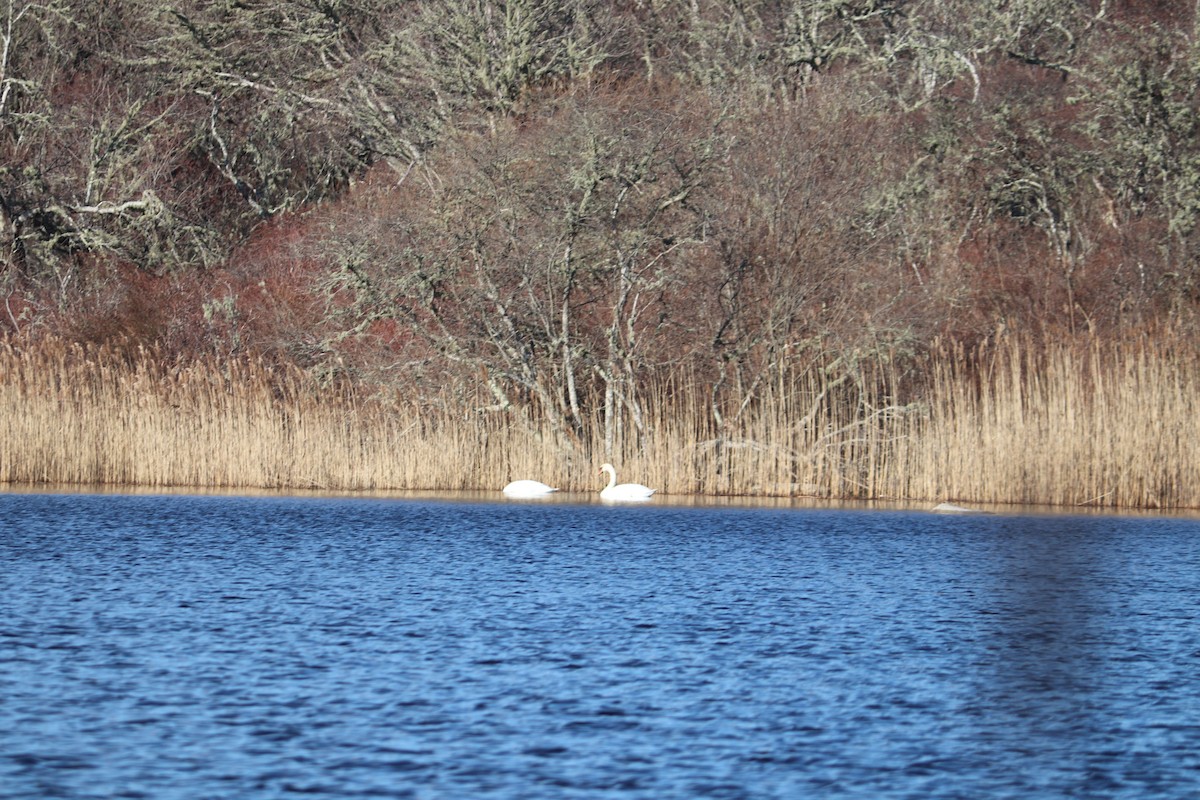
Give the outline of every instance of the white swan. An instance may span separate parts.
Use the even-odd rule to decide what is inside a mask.
[[[640,501],[649,500],[656,490],[643,485],[634,483],[628,484],[616,484],[616,470],[611,464],[605,463],[600,470],[600,474],[607,473],[610,477],[607,485],[600,493],[601,500],[610,501]]]
[[[532,498],[543,497],[560,490],[539,481],[533,480],[516,480],[504,486],[503,492],[506,496],[516,498]]]

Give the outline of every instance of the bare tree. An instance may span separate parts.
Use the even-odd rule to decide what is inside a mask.
[[[623,419],[646,432],[639,392],[650,372],[673,358],[669,337],[692,309],[672,303],[672,293],[680,294],[680,263],[704,242],[705,217],[693,195],[712,180],[723,144],[713,121],[678,104],[681,98],[599,91],[561,99],[554,113],[536,122],[497,124],[497,134],[459,134],[430,156],[437,181],[405,183],[403,209],[377,244],[359,238],[336,246],[343,251],[366,246],[368,254],[351,265],[335,265],[331,291],[350,315],[341,331],[368,332],[367,319],[392,319],[418,333],[433,351],[477,375],[485,375],[500,411],[530,400],[568,437],[581,433],[590,419],[590,387],[601,387],[603,423],[611,441]]]

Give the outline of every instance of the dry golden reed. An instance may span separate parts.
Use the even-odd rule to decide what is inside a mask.
[[[948,346],[931,359],[923,381],[902,381],[887,364],[853,378],[811,368],[784,370],[760,394],[716,425],[704,387],[682,372],[646,389],[641,431],[627,419],[608,454],[599,418],[578,436],[557,432],[531,412],[480,413],[483,397],[447,397],[422,404],[359,398],[352,390],[323,387],[301,372],[250,358],[168,366],[154,353],[42,341],[25,346],[9,342],[0,347],[0,483],[347,491],[390,490],[497,490],[510,479],[534,477],[570,491],[597,491],[599,461],[617,463],[621,478],[655,485],[664,493],[1144,507],[1200,507],[1200,432],[1196,420],[1200,378],[1195,355],[1152,345],[1031,348],[1015,341],[972,351]],[[901,397],[907,383],[922,396]]]
[[[970,355],[950,349],[937,362],[930,415],[914,422],[903,451],[908,475],[893,477],[897,496],[972,500],[982,502],[1153,508],[1200,507],[1200,430],[1197,416],[1200,393],[1200,363],[1194,350],[1144,342],[1105,347],[1095,342],[1083,352],[1063,345],[1038,350],[1012,342]]]

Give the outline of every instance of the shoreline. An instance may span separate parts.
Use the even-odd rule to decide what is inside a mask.
[[[652,501],[635,504],[605,504],[597,492],[561,492],[541,498],[517,499],[505,497],[500,490],[375,489],[371,490],[345,490],[245,487],[155,486],[16,483],[0,483],[0,495],[167,497],[193,497],[243,499],[345,500],[479,504],[510,506],[593,506],[652,509],[819,511],[922,513],[932,516],[948,516],[937,511],[935,503],[919,500],[706,495],[656,494]],[[976,516],[1095,516],[1200,519],[1200,508],[1152,508],[1051,505],[1034,503],[980,503],[960,501],[967,511],[952,515],[958,518]]]

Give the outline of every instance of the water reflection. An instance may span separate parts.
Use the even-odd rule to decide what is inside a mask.
[[[1111,521],[1065,516],[1004,519],[1000,534],[991,545],[993,570],[976,609],[979,632],[975,697],[969,706],[977,720],[976,741],[997,744],[993,757],[1018,783],[1045,785],[1063,793],[1107,796],[1124,788],[1153,786],[1156,775],[1130,765],[1129,744],[1147,736],[1127,695],[1130,688],[1156,686],[1170,692],[1189,691],[1192,680],[1174,666],[1186,652],[1167,653],[1134,615],[1157,616],[1171,607],[1136,573],[1137,539],[1116,535]]]
[[[72,496],[0,495],[0,793],[6,797],[277,797],[300,791],[333,799],[355,795],[494,798],[765,798],[1184,797],[1200,787],[1200,528],[1194,521],[1083,516],[941,516],[928,513],[666,505],[606,509],[595,502],[532,504],[469,500]]]
[[[979,609],[984,618],[985,649],[994,656],[993,674],[997,705],[1021,718],[1033,713],[1056,713],[1045,705],[1066,693],[1081,692],[1093,685],[1104,662],[1098,639],[1108,613],[1097,576],[1104,555],[1098,548],[1096,539],[1086,535],[1083,520],[1071,518],[1015,518],[1007,521],[1004,534],[1009,541],[998,559],[987,607]]]

